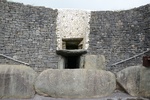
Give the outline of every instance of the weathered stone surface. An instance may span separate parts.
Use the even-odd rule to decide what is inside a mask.
[[[19,4],[21,3],[8,2],[5,0],[0,0],[0,53],[11,57],[15,59],[19,59],[24,62],[28,63],[37,71],[41,71],[45,69],[52,68],[58,68],[59,58],[56,53],[56,48],[58,50],[62,49],[62,39],[67,38],[83,38],[83,49],[86,49],[88,52],[88,54],[103,54],[106,58],[106,65],[108,70],[117,72],[125,68],[125,66],[129,66],[137,64],[140,64],[142,60],[140,59],[143,55],[136,57],[136,59],[128,60],[127,62],[112,66],[111,65],[121,60],[127,59],[137,54],[141,53],[150,47],[150,19],[149,15],[150,9],[150,4],[137,8],[129,10],[121,11],[94,11],[88,12],[90,11],[70,10],[56,10],[48,8],[42,7],[36,7],[27,5]],[[0,63],[3,64],[9,63],[12,64],[16,63],[2,57],[0,57]]]
[[[137,96],[150,97],[150,76],[149,78],[150,74],[150,68],[146,68],[142,66],[138,65],[140,66],[132,66],[125,69],[117,73],[117,80],[120,84],[129,94],[133,96]]]
[[[34,84],[36,75],[36,72],[32,69],[29,67],[21,65],[0,65],[0,98],[29,98],[34,97],[35,92],[34,88]]]
[[[59,50],[55,51],[57,52],[57,54],[64,56],[77,56],[87,53],[87,50],[79,49],[75,50]]]
[[[35,70],[40,72],[46,69],[51,68],[57,68],[58,56],[57,58],[56,49],[57,44],[56,33],[56,21],[57,15],[58,13],[56,9],[47,8],[43,7],[36,7],[27,5],[23,5],[22,3],[9,2],[9,1],[4,2],[0,0],[0,20],[0,50],[0,54],[6,54],[6,55],[15,59],[20,60],[24,62],[29,63],[31,67]],[[0,57],[0,63],[3,64],[19,64],[15,62],[13,62],[11,60]]]
[[[88,44],[89,40],[89,36],[88,38],[90,31],[90,23],[89,25],[90,17],[90,12],[87,11],[66,9],[60,10],[59,8],[58,12],[57,21],[56,20],[57,28],[56,26],[57,41],[58,45],[57,46],[57,50],[63,49],[62,48],[62,38],[84,38],[83,43],[84,41],[83,48],[86,49],[90,46]]]
[[[139,85],[140,79],[139,81],[140,75],[140,67],[138,66],[132,66],[134,67],[129,67],[117,73],[117,80],[129,94],[133,96],[137,96],[138,94],[139,89]]]
[[[149,15],[150,9],[150,4],[137,8],[129,10],[117,11],[93,11],[91,12],[90,25],[89,44],[88,53],[91,54],[103,54],[106,58],[107,69],[110,71],[117,72],[123,69],[127,66],[133,66],[142,63],[142,59],[141,59],[143,55],[137,57],[133,59],[129,60],[124,63],[122,63],[112,66],[111,65],[122,60],[124,60],[143,52],[149,48],[150,46],[150,19]],[[147,12],[149,13],[144,13]]]
[[[144,97],[150,97],[150,68],[149,68],[144,67],[140,69],[140,81],[139,94]]]
[[[102,55],[85,55],[85,61],[84,68],[87,69],[106,69],[106,67],[105,64],[106,66],[105,61],[105,57]]]
[[[115,90],[116,86],[116,82],[114,74],[111,73],[111,72],[100,70],[94,70],[78,69],[74,70],[70,69],[61,70],[57,69],[50,69],[42,72],[38,77],[35,83],[35,88],[37,93],[42,95],[54,97],[59,98],[93,98],[106,96],[110,94]]]

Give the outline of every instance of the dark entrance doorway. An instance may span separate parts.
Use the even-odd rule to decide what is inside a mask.
[[[63,38],[62,41],[62,49],[56,51],[57,53],[58,54],[62,56],[61,58],[60,56],[60,60],[59,62],[61,63],[58,63],[58,67],[62,69],[76,69],[83,68],[83,57],[80,55],[87,53],[86,49],[85,51],[84,48],[83,42],[84,44],[83,38]]]
[[[79,67],[80,60],[80,56],[68,56],[66,57],[65,58],[65,69],[78,69]]]
[[[66,38],[62,39],[62,49],[66,49],[70,50],[81,49],[83,48],[83,38]]]
[[[64,39],[62,39],[62,48],[67,50],[71,50],[72,51],[73,50],[82,49],[83,45],[83,38],[67,38],[69,39],[66,38]],[[65,69],[76,69],[81,68],[78,66],[80,66],[79,62],[80,64],[80,55],[76,56],[78,55],[71,55],[74,53],[71,54],[67,56],[65,56]]]

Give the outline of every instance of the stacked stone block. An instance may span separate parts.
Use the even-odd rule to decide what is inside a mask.
[[[36,70],[42,70],[48,68],[57,68],[58,57],[57,56],[55,52],[56,48],[56,24],[57,10],[52,9],[43,7],[33,7],[28,5],[26,6],[22,4],[10,2],[2,1],[0,3],[0,53],[21,61],[28,63]]]
[[[149,55],[149,52],[143,54],[139,56],[134,59],[129,60],[123,63],[118,64],[114,66],[113,64],[115,63],[134,56],[146,51],[150,46],[150,4],[137,8],[129,10],[117,11],[93,11],[89,12],[83,11],[79,11],[65,10],[59,10],[59,14],[57,10],[43,7],[34,7],[29,5],[25,5],[18,3],[8,2],[5,0],[0,0],[0,54],[3,54],[17,60],[19,60],[29,64],[32,68],[38,71],[41,71],[45,69],[52,68],[57,69],[58,67],[59,57],[56,53],[56,49],[61,49],[61,42],[60,42],[62,38],[83,38],[85,39],[84,43],[85,45],[84,49],[87,49],[88,51],[87,55],[104,55],[106,59],[107,70],[114,71],[116,72],[125,68],[132,65],[142,64],[142,55]],[[12,64],[17,63],[6,58],[0,56],[0,64]]]
[[[93,11],[91,12],[90,31],[91,29],[89,36],[89,53],[92,54],[100,54],[105,55],[107,64],[107,68],[108,70],[112,69],[111,70],[119,68],[119,65],[115,66],[113,67],[115,68],[111,68],[111,65],[122,60],[127,59],[145,51],[149,48],[149,36],[146,31],[145,28],[150,26],[147,24],[145,24],[149,21],[149,17],[148,19],[150,8],[149,10],[149,5],[147,5],[142,7],[141,7],[123,11]],[[142,62],[141,58],[139,59],[134,58],[137,59],[131,63],[135,65],[139,64],[142,64]],[[125,68],[128,63],[129,62],[125,62],[122,69]]]

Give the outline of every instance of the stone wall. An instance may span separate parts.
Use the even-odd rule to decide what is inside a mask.
[[[88,50],[90,54],[101,54],[105,55],[107,63],[107,66],[108,70],[118,69],[119,65],[115,66],[113,67],[115,68],[111,68],[112,64],[113,64],[122,60],[127,59],[129,58],[145,51],[149,48],[150,42],[149,30],[150,24],[149,22],[150,20],[148,16],[150,16],[150,5],[147,5],[145,6],[129,10],[121,11],[92,11],[91,14],[90,26],[89,43],[89,48]],[[138,58],[131,63],[135,65],[142,63],[141,56],[139,60]],[[121,69],[125,68],[128,63],[129,62],[126,62],[122,65],[125,66]]]
[[[56,26],[57,10],[52,9],[43,7],[33,7],[28,5],[24,5],[19,3],[7,2],[4,0],[0,2],[0,50],[0,54],[3,54],[13,58],[30,64],[34,69],[38,71],[43,70],[49,68],[57,68],[58,57],[57,56],[55,52],[56,48]],[[1,60],[1,63],[7,63],[2,61],[7,61],[3,59],[4,60]]]
[[[1,56],[0,57],[0,64],[9,64],[20,65],[22,63],[16,62],[14,61],[5,57]]]
[[[56,32],[57,36],[57,45],[58,43],[57,50],[62,49],[62,38],[82,38],[84,39],[84,43],[83,48],[86,49],[88,48],[88,43],[89,39],[88,36],[90,32],[90,28],[88,27],[90,27],[89,23],[90,19],[90,12],[79,10],[72,10],[64,9],[62,10],[58,10],[57,24],[57,28]]]
[[[139,9],[140,12],[143,13],[143,20],[145,24],[144,28],[145,34],[145,45],[146,47],[150,47],[150,4],[148,5],[143,7],[143,9]]]
[[[91,12],[75,10],[56,10],[48,8],[42,7],[35,7],[18,3],[8,2],[5,0],[0,0],[0,54],[2,54],[17,60],[19,60],[29,64],[33,69],[37,71],[41,71],[48,68],[58,68],[58,64],[60,56],[56,55],[56,50],[62,49],[62,38],[84,38],[84,44],[83,48],[88,50],[87,54],[102,55],[106,56],[107,70],[111,71],[116,72],[128,66],[133,65],[141,64],[143,55],[149,55],[149,52],[144,53],[150,46],[150,4],[137,8],[129,10],[119,11],[93,11]],[[11,64],[17,63],[8,59],[4,57],[0,56],[0,63],[2,64],[6,63]],[[143,53],[143,54],[134,58],[118,64],[114,66],[114,63],[127,59],[136,55],[141,54],[139,53]]]

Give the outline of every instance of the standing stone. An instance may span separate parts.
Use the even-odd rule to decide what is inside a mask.
[[[106,69],[105,62],[105,57],[102,55],[85,55],[85,61],[84,68],[87,69],[104,69],[102,70]]]
[[[46,96],[50,96],[56,98],[94,98],[107,96],[111,94],[115,89],[116,88],[116,84],[115,75],[112,73],[108,71],[99,70],[95,70],[77,69],[76,70],[70,69],[61,70],[59,69],[50,69],[43,71],[38,77],[36,82],[35,83],[35,88],[37,93]]]
[[[21,65],[0,65],[0,98],[15,98],[17,99],[22,98],[20,99],[25,98],[30,98],[34,97],[35,92],[34,89],[34,84],[36,76],[36,72],[32,69],[29,67]]]
[[[146,68],[142,66],[138,65],[139,66],[132,66],[122,70],[123,71],[118,72],[117,75],[117,80],[118,82],[130,95],[135,96],[150,97],[150,76],[149,78],[150,74],[150,68]]]

